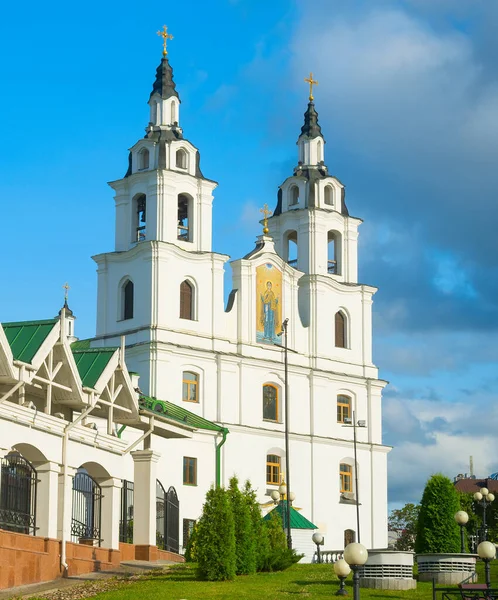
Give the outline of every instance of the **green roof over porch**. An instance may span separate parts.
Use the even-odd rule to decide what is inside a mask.
[[[170,419],[197,429],[202,429],[220,432],[227,431],[224,427],[216,424],[185,409],[170,402],[159,400],[155,398],[146,396],[142,396],[139,400],[140,408],[163,417]]]
[[[76,349],[73,343],[71,349],[83,386],[90,388],[94,388],[100,377],[109,363],[117,348],[100,348],[80,350]]]
[[[318,529],[318,527],[308,520],[291,506],[290,509],[290,523],[291,529]],[[279,503],[276,507],[266,514],[262,519],[266,521],[271,518],[271,514],[275,511],[279,515],[282,520],[285,529],[287,526],[287,505],[285,500]]]
[[[27,363],[31,363],[34,357],[56,324],[59,319],[52,319],[48,320],[30,321],[19,322],[1,323],[11,349],[14,359]]]

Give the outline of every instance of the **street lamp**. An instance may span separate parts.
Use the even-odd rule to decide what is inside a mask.
[[[344,586],[345,580],[351,571],[349,564],[343,558],[338,560],[334,563],[334,571],[336,575],[340,581],[340,588],[336,591],[335,595],[347,595],[348,593]]]
[[[353,571],[353,596],[354,600],[360,600],[360,581],[359,568],[366,563],[368,556],[368,552],[364,545],[357,542],[354,542],[347,545],[344,552],[344,559],[349,565]]]
[[[366,422],[363,420],[356,421],[355,412],[354,410],[352,413],[352,419],[348,417],[344,419],[344,426],[353,427],[354,464],[355,480],[356,504],[357,537],[358,543],[361,541],[360,534],[359,499],[359,495],[357,459],[357,444],[356,427],[366,427]]]
[[[489,504],[495,500],[495,497],[493,493],[489,492],[488,488],[483,487],[479,491],[474,493],[473,498],[475,502],[483,507],[483,525],[481,531],[481,541],[487,541],[487,529],[486,514],[486,510]]]
[[[464,533],[465,526],[468,522],[469,518],[468,514],[464,511],[458,511],[454,516],[455,520],[460,527],[461,551],[461,553],[465,553],[465,531]]]
[[[315,545],[316,543],[317,551],[317,563],[321,563],[320,544],[321,546],[324,542],[324,538],[322,534],[318,532],[314,532],[312,536],[312,540]]]
[[[483,541],[478,545],[477,552],[479,556],[485,563],[485,575],[487,588],[490,589],[491,585],[490,574],[490,561],[496,557],[496,548],[494,544],[488,541]]]

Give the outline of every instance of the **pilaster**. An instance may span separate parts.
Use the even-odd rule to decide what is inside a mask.
[[[138,450],[131,453],[134,463],[134,514],[133,543],[137,545],[152,546],[156,546],[156,496],[157,464],[160,457],[160,454],[151,450]]]
[[[37,528],[36,535],[41,537],[58,538],[58,532],[59,485],[60,465],[55,462],[49,461],[35,466],[38,481],[36,495],[36,511],[37,519],[36,524]]]
[[[61,472],[58,475],[58,484],[57,529],[57,538],[62,539],[64,530],[66,540],[70,541],[71,537],[72,503],[72,495],[73,479],[78,469],[71,467],[67,467],[66,476]]]
[[[100,483],[102,491],[102,509],[101,530],[102,546],[106,548],[119,550],[119,528],[120,516],[122,480],[115,478],[111,478]]]

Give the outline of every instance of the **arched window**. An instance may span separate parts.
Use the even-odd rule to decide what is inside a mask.
[[[299,203],[299,189],[297,185],[294,185],[290,187],[289,192],[289,206],[295,205]]]
[[[134,315],[134,285],[132,281],[128,280],[123,286],[122,290],[123,300],[123,317],[122,315],[123,320],[132,319]]]
[[[348,422],[347,420],[351,418],[351,398],[347,396],[343,395],[337,395],[337,423],[344,423]]]
[[[333,191],[332,186],[328,185],[326,185],[324,191],[324,204],[327,205],[333,206]]]
[[[179,168],[183,169],[187,169],[188,163],[188,157],[187,152],[183,149],[181,148],[176,151],[176,167]]]
[[[190,242],[192,239],[191,216],[192,199],[185,194],[180,194],[178,197],[178,215],[177,238],[179,240]]]
[[[347,545],[356,541],[356,533],[354,530],[350,529],[346,529],[345,531],[344,529],[344,547],[345,549]]]
[[[135,198],[136,206],[136,218],[135,237],[135,241],[140,242],[146,239],[146,194],[140,194]]]
[[[352,465],[345,463],[340,463],[340,493],[353,493],[352,480],[352,469],[353,471]]]
[[[339,232],[329,231],[327,237],[328,244],[327,253],[327,270],[329,274],[341,274],[341,265],[340,261],[341,255],[341,236]]]
[[[198,391],[199,377],[196,373],[188,371],[184,371],[183,374],[183,384],[182,397],[183,401],[190,402],[199,403],[199,398]]]
[[[279,485],[280,483],[281,457],[277,455],[271,454],[267,455],[266,468],[266,483],[272,485]]]
[[[298,235],[297,231],[291,231],[286,234],[285,238],[286,242],[286,250],[285,248],[287,263],[295,268],[297,268],[298,262]]]
[[[335,346],[341,348],[347,348],[346,330],[347,324],[346,317],[342,311],[338,311],[335,315]]]
[[[194,316],[193,305],[194,296],[194,292],[192,284],[186,280],[181,283],[180,288],[180,318],[184,319],[193,320]]]
[[[279,418],[279,398],[278,389],[275,385],[271,384],[265,384],[263,387],[263,420],[278,422]]]
[[[138,157],[138,169],[140,170],[144,170],[149,168],[149,153],[148,149],[144,148],[139,152]]]

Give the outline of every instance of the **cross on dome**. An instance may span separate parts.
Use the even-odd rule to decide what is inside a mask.
[[[163,25],[163,31],[159,30],[158,32],[157,30],[157,35],[163,38],[163,51],[162,53],[164,57],[168,55],[167,48],[167,43],[168,39],[170,40],[174,39],[174,36],[168,33],[166,25]]]
[[[309,100],[311,103],[314,99],[312,92],[313,92],[313,85],[318,85],[318,81],[314,80],[313,79],[313,75],[311,71],[309,77],[310,78],[305,78],[304,81],[309,84],[310,88]]]

